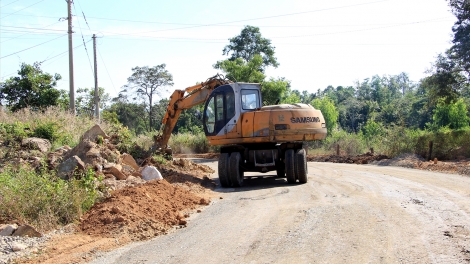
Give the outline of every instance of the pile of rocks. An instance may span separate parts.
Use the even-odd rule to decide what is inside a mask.
[[[20,257],[37,254],[41,252],[42,245],[50,238],[48,236],[44,236],[40,233],[35,230],[32,226],[27,225],[23,225],[19,226],[15,224],[9,224],[0,226],[0,264],[8,263],[17,258]]]
[[[161,174],[154,166],[147,166],[141,167],[131,155],[126,153],[122,154],[109,142],[109,138],[104,132],[99,125],[95,125],[83,135],[79,144],[72,149],[68,146],[64,146],[48,154],[48,163],[50,168],[57,168],[58,176],[65,180],[74,177],[76,171],[83,171],[92,168],[95,172],[95,176],[104,178],[103,183],[111,190],[119,189],[125,186],[133,186],[141,184],[153,179],[163,179]]]

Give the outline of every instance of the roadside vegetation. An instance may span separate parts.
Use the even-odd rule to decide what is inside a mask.
[[[310,104],[321,110],[326,120],[329,135],[325,141],[309,142],[309,154],[334,154],[338,146],[341,154],[354,155],[372,151],[393,157],[403,153],[415,153],[427,158],[430,146],[433,142],[432,158],[453,159],[463,156],[470,157],[470,115],[469,111],[470,97],[470,41],[468,37],[470,29],[470,4],[466,1],[449,0],[449,6],[458,20],[453,28],[454,35],[453,46],[438,56],[424,79],[412,81],[406,73],[397,73],[393,75],[374,76],[356,82],[353,86],[321,87],[315,92],[308,91],[303,87],[293,87],[287,77],[266,76],[267,67],[282,67],[275,56],[275,48],[269,39],[263,38],[259,28],[248,25],[223,48],[222,53],[225,58],[214,63],[214,72],[221,72],[231,81],[261,83],[264,105],[279,103],[303,103]],[[81,135],[96,123],[93,114],[94,88],[77,88],[75,115],[68,112],[69,96],[66,91],[56,89],[57,81],[61,79],[60,74],[43,73],[40,63],[22,63],[17,75],[0,83],[0,222],[11,219],[34,224],[43,229],[74,222],[100,197],[99,180],[89,170],[69,181],[62,180],[44,164],[34,169],[20,162],[26,154],[21,149],[21,141],[28,137],[37,137],[49,140],[53,150],[64,145],[72,147],[78,144]],[[153,138],[162,127],[161,121],[168,105],[168,99],[163,97],[173,85],[173,77],[164,63],[153,67],[134,67],[127,83],[117,97],[111,98],[104,88],[99,88],[100,105],[102,109],[102,120],[100,124],[106,133],[111,136],[117,148],[138,158],[152,155]],[[209,146],[202,129],[201,113],[203,105],[183,111],[177,123],[169,143],[175,153],[194,153],[217,152],[217,147]],[[44,160],[46,153],[32,153]],[[155,160],[164,163],[164,157],[154,156]],[[210,76],[201,76],[200,82]]]

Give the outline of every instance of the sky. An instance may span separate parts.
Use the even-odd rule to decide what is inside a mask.
[[[166,68],[173,76],[174,86],[168,88],[169,92],[191,86],[218,73],[212,65],[228,57],[222,55],[222,51],[232,37],[238,36],[245,25],[259,27],[262,36],[271,40],[279,64],[279,68],[268,68],[265,74],[269,77],[284,77],[291,82],[291,88],[301,91],[315,92],[330,86],[354,86],[356,82],[375,76],[396,75],[404,71],[415,83],[423,78],[438,54],[443,52],[451,46],[452,26],[456,20],[445,0],[239,0],[235,1],[217,0],[128,1],[120,0],[73,0],[72,12],[73,18],[74,74],[75,88],[94,88],[92,35],[96,33],[98,85],[114,98],[122,90],[132,72],[133,67],[154,66],[166,63]],[[57,88],[69,91],[69,70],[67,24],[67,2],[55,0],[0,0],[0,82],[16,75],[21,63],[42,62],[41,69],[51,74],[59,73],[62,77]]]

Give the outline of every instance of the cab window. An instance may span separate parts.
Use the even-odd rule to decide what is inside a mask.
[[[206,116],[206,126],[207,130],[209,133],[213,133],[214,132],[215,118],[215,106],[214,97],[211,97],[209,101],[205,112]]]
[[[258,90],[242,90],[241,92],[242,108],[245,110],[251,110],[259,108],[259,95]]]

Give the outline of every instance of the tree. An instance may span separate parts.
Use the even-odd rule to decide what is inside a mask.
[[[462,75],[457,62],[450,57],[448,52],[445,54],[439,54],[437,58],[432,69],[428,72],[432,74],[422,80],[422,85],[428,89],[431,104],[435,105],[439,99],[444,99],[444,102],[448,104],[456,101],[460,94],[460,92],[466,84],[465,81],[465,77]]]
[[[453,13],[457,19],[452,29],[454,34],[452,42],[453,42],[453,46],[451,48],[452,55],[459,61],[461,66],[466,72],[470,81],[470,1],[466,0],[449,0],[449,4],[451,8]]]
[[[238,58],[232,61],[230,60],[219,61],[216,66],[223,71],[227,78],[235,82],[241,82],[260,83],[265,79],[265,75],[259,70],[263,62],[262,58],[259,54],[255,54],[252,59],[248,61],[244,61],[242,58]]]
[[[469,118],[467,115],[467,107],[463,100],[464,99],[459,99],[455,102],[449,104],[444,101],[444,99],[440,99],[435,110],[433,112],[433,120],[434,124],[437,128],[441,127],[445,127],[447,126],[451,129],[457,129],[467,127],[469,126]]]
[[[124,86],[126,89],[123,91],[127,92],[127,88],[132,90],[136,91],[139,96],[146,99],[148,101],[149,123],[149,130],[154,129],[153,116],[153,107],[154,95],[162,98],[162,94],[167,86],[173,86],[173,78],[171,74],[165,69],[166,65],[162,64],[150,68],[149,66],[141,67],[136,67],[132,69],[133,73],[128,79],[128,84]]]
[[[339,114],[333,102],[330,98],[326,97],[322,97],[324,98],[318,98],[314,99],[311,103],[315,108],[321,110],[322,113],[325,119],[327,130],[327,132],[330,136],[337,124]]]
[[[270,78],[270,80],[262,83],[261,90],[263,102],[264,105],[272,105],[276,103],[276,101],[284,101],[285,98],[284,98],[288,90],[289,82],[281,78],[276,79],[272,78]]]
[[[94,88],[78,88],[77,91],[77,95],[75,100],[76,110],[77,113],[92,116],[94,115],[95,107],[95,102],[94,100],[95,92]],[[107,93],[105,93],[105,89],[101,87],[98,87],[98,93],[100,108],[106,108],[107,104],[110,100],[110,95]]]
[[[28,107],[34,107],[39,108],[58,105],[58,100],[61,94],[59,90],[55,89],[57,82],[62,77],[58,74],[52,75],[48,73],[45,73],[40,69],[41,63],[36,62],[32,65],[22,63],[18,72],[18,76],[7,79],[4,83],[0,83],[0,104],[6,101],[6,105],[13,111]]]
[[[260,31],[258,27],[250,26],[245,26],[239,35],[233,38],[229,39],[230,43],[223,50],[223,55],[228,55],[231,53],[230,61],[234,61],[238,58],[241,58],[247,62],[252,60],[255,55],[258,54],[262,56],[262,67],[261,71],[263,72],[265,67],[269,66],[278,67],[279,64],[274,56],[274,51],[275,47],[272,46],[270,40],[262,37]]]

